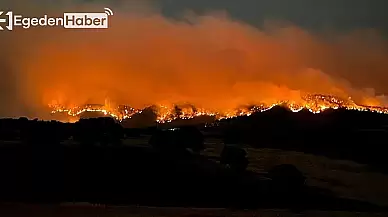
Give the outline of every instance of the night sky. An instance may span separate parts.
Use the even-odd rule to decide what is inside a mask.
[[[313,30],[325,28],[334,28],[344,30],[359,28],[377,28],[388,32],[388,14],[386,10],[388,2],[384,0],[295,0],[201,0],[159,0],[158,2],[164,14],[170,16],[174,16],[178,15],[183,11],[189,9],[199,13],[211,10],[226,10],[233,18],[245,21],[254,25],[261,25],[266,19],[285,20],[291,22],[299,26]]]
[[[312,30],[317,30],[327,28],[334,28],[344,30],[363,28],[376,28],[388,33],[388,14],[386,13],[387,1],[383,0],[133,0],[77,0],[38,0],[26,1],[22,0],[18,1],[3,0],[2,3],[3,8],[30,8],[36,6],[37,8],[58,7],[83,3],[99,4],[111,7],[115,11],[122,9],[122,5],[130,5],[135,8],[148,3],[159,10],[165,15],[171,17],[180,17],[185,11],[190,10],[200,14],[209,11],[225,11],[235,19],[240,20],[255,25],[260,25],[266,20],[281,20],[290,22],[298,26]]]

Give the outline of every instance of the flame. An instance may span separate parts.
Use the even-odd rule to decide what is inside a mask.
[[[371,106],[357,105],[351,98],[345,99],[330,95],[314,94],[309,94],[303,97],[304,103],[299,103],[292,101],[281,101],[271,104],[263,104],[251,106],[243,106],[235,110],[224,112],[217,112],[205,109],[198,109],[193,106],[163,105],[153,106],[157,115],[156,122],[159,123],[166,123],[171,122],[177,119],[192,119],[201,116],[214,116],[218,120],[226,119],[241,116],[249,116],[256,112],[262,112],[267,111],[276,106],[282,106],[287,108],[293,112],[299,112],[305,109],[315,114],[318,114],[328,109],[334,109],[345,108],[343,109],[362,111],[375,112],[383,114],[388,114],[388,108]],[[97,112],[114,118],[121,121],[126,119],[130,119],[133,115],[142,113],[145,109],[137,109],[127,106],[121,106],[113,108],[107,105],[101,106],[91,105],[79,106],[68,108],[55,104],[51,104],[49,105],[52,110],[51,114],[64,113],[73,117],[78,117],[86,112]]]

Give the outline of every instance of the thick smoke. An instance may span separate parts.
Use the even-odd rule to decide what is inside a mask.
[[[319,35],[311,33],[296,26],[269,22],[260,29],[232,19],[223,13],[216,13],[203,16],[190,15],[178,20],[166,18],[155,10],[143,5],[135,9],[131,6],[116,3],[111,6],[115,14],[110,20],[110,28],[103,30],[75,30],[39,27],[26,30],[18,29],[1,35],[2,57],[0,88],[0,116],[37,116],[47,118],[48,111],[47,104],[54,103],[77,105],[87,103],[103,103],[108,96],[115,103],[141,107],[158,103],[191,103],[199,107],[221,110],[233,108],[242,104],[264,102],[273,102],[279,100],[299,100],[304,93],[334,94],[343,97],[353,97],[359,104],[384,105],[384,97],[377,97],[375,91],[381,92],[388,91],[384,86],[388,69],[388,50],[385,41],[373,30],[361,30],[339,34],[328,32]],[[34,14],[59,14],[66,10],[87,11],[94,10],[101,11],[108,5],[86,4],[76,4],[65,1],[53,7],[47,0],[46,7],[25,11]]]

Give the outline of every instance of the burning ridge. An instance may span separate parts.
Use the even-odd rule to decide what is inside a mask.
[[[328,109],[337,109],[342,108],[352,110],[375,112],[384,114],[388,114],[388,108],[382,107],[375,107],[362,105],[358,105],[350,98],[346,99],[342,99],[336,96],[319,94],[309,94],[302,97],[303,103],[298,103],[290,101],[282,101],[272,104],[246,105],[229,111],[220,112],[199,108],[189,104],[168,106],[162,105],[155,105],[147,108],[153,110],[157,116],[156,121],[159,123],[163,123],[170,122],[177,119],[190,119],[201,116],[213,116],[218,120],[236,117],[239,116],[249,116],[256,112],[264,112],[276,106],[282,106],[287,108],[293,112],[298,112],[305,109],[315,114],[320,113]],[[74,117],[78,117],[87,112],[97,112],[114,118],[121,121],[126,119],[130,119],[133,115],[142,113],[146,108],[138,109],[125,105],[114,107],[108,105],[88,104],[89,105],[78,106],[69,108],[61,105],[49,105],[51,109],[51,114],[62,113]]]

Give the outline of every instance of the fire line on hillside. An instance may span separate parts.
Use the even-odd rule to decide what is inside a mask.
[[[218,120],[237,117],[238,116],[249,116],[256,112],[263,112],[271,109],[276,106],[283,106],[289,109],[293,112],[298,112],[305,109],[315,114],[320,113],[328,109],[333,109],[344,108],[349,110],[353,110],[375,112],[383,114],[388,114],[388,108],[384,107],[377,107],[361,105],[357,105],[351,98],[345,100],[335,96],[318,94],[310,94],[303,97],[304,104],[287,101],[282,101],[272,104],[264,104],[249,106],[243,106],[228,112],[214,112],[209,110],[196,108],[192,106],[163,106],[165,105],[154,106],[153,109],[157,115],[156,123],[167,123],[177,119],[190,119],[201,116],[213,116]],[[60,113],[64,113],[73,117],[77,117],[86,112],[96,112],[104,114],[106,116],[110,116],[120,121],[132,118],[132,116],[143,112],[145,108],[141,109],[137,109],[124,105],[112,108],[106,105],[87,105],[68,108],[64,106],[55,104],[56,105],[49,105],[52,110],[51,114]]]

